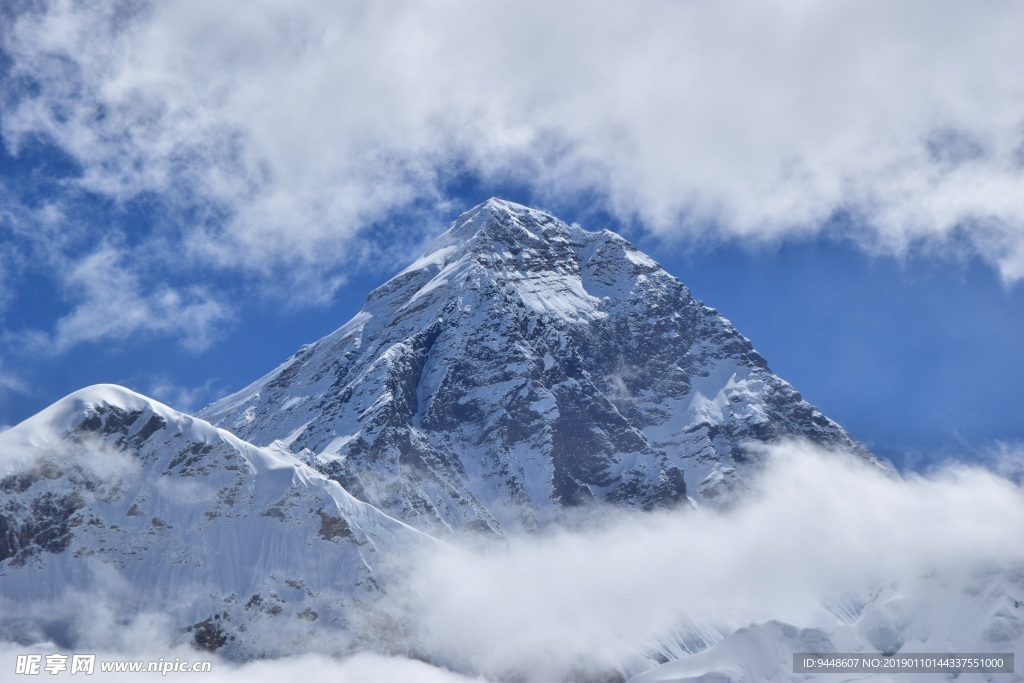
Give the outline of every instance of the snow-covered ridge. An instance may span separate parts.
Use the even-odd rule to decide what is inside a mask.
[[[115,575],[125,586],[119,593],[126,620],[141,606],[171,614],[182,634],[166,637],[192,640],[196,646],[243,657],[294,652],[294,646],[272,635],[278,630],[308,640],[310,648],[334,651],[345,646],[344,629],[382,596],[401,566],[400,553],[435,540],[361,501],[280,446],[257,447],[224,430],[119,386],[99,385],[76,392],[0,436],[0,525],[5,530],[0,545],[0,597],[6,617],[0,628],[39,629],[42,637],[51,629],[77,627],[54,619],[36,620],[46,602],[64,600],[77,591],[99,589]],[[324,645],[323,639],[337,639],[337,647]]]

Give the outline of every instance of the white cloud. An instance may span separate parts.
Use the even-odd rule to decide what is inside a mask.
[[[924,477],[895,478],[853,459],[797,443],[768,448],[769,467],[759,482],[760,496],[725,516],[683,512],[625,518],[594,534],[557,532],[548,537],[514,539],[508,550],[438,553],[424,559],[410,578],[414,619],[427,650],[444,661],[468,662],[491,677],[504,670],[527,669],[540,681],[579,662],[615,667],[672,640],[673,634],[697,633],[712,643],[742,627],[775,619],[800,626],[836,627],[835,618],[822,620],[822,605],[843,594],[869,596],[881,586],[896,586],[907,595],[935,590],[921,585],[940,575],[943,594],[930,600],[956,600],[964,576],[1024,568],[1024,551],[1016,539],[1024,525],[1024,491],[1017,485],[985,470],[953,466]],[[967,641],[944,646],[977,646],[984,624],[963,629]],[[922,640],[941,623],[915,625]]]
[[[74,485],[87,488],[89,497],[95,493],[120,487],[125,480],[138,475],[140,463],[129,455],[97,439],[85,437],[72,447],[63,436],[52,429],[37,427],[9,433],[5,445],[4,457],[0,467],[0,476],[5,477],[16,474],[44,470],[65,474]],[[105,572],[115,577],[115,572],[106,567]]]
[[[1024,441],[997,441],[981,451],[979,461],[985,464],[987,468],[1018,484],[1024,484]]]
[[[913,651],[1011,651],[1024,642],[1024,620],[1011,607],[1024,587],[1024,550],[1018,540],[1024,524],[1024,489],[986,470],[955,465],[930,474],[896,478],[849,457],[796,443],[767,448],[767,467],[755,488],[759,493],[729,513],[673,512],[625,515],[600,528],[512,538],[508,546],[463,550],[439,543],[405,559],[408,592],[376,607],[390,610],[408,630],[409,642],[389,643],[392,652],[416,652],[451,670],[495,680],[564,681],[570,671],[643,671],[654,664],[644,656],[660,649],[680,656],[715,645],[740,628],[776,620],[803,628],[820,628],[836,637],[832,645],[876,651],[881,638],[900,639]],[[72,590],[59,604],[9,604],[0,612],[25,616],[59,613],[80,641],[50,651],[99,651],[107,658],[215,660],[216,675],[268,681],[297,671],[314,680],[332,675],[344,680],[461,680],[456,674],[421,663],[366,654],[338,662],[310,655],[237,665],[184,648],[168,649],[176,630],[157,600],[135,615],[118,601],[140,604],[115,566],[96,564],[99,579],[90,591]],[[789,664],[772,653],[754,664],[785,669]],[[44,647],[0,645],[0,653],[38,652]],[[31,639],[25,620],[16,623],[20,629],[14,637]],[[730,650],[712,657],[729,660]]]
[[[0,359],[0,393],[10,392],[19,393],[23,393],[27,392],[27,387],[24,381],[15,374],[4,369],[2,359]]]
[[[152,397],[180,411],[188,413],[200,408],[219,395],[214,388],[214,379],[209,379],[201,385],[189,386],[180,384],[167,374],[160,373],[147,378],[144,394]]]
[[[200,351],[211,345],[217,325],[229,317],[228,310],[201,288],[193,286],[177,290],[162,284],[148,289],[146,281],[125,262],[130,256],[122,250],[108,246],[101,246],[90,254],[70,263],[66,272],[61,273],[62,285],[69,297],[76,302],[72,311],[57,321],[52,336],[36,331],[28,335],[36,351],[60,353],[82,342],[122,341],[135,334],[160,333],[180,335],[184,346],[192,351]]]
[[[457,167],[492,178],[524,180],[553,205],[575,192],[595,191],[620,217],[640,217],[651,230],[669,236],[707,232],[723,238],[770,239],[813,232],[838,211],[860,220],[857,237],[867,248],[891,251],[938,245],[982,256],[1010,283],[1024,277],[1024,87],[1013,65],[1024,62],[1019,32],[1024,10],[1019,3],[992,0],[983,9],[954,2],[843,2],[820,4],[782,0],[765,4],[648,2],[644,6],[582,3],[393,3],[263,2],[240,9],[235,3],[176,0],[137,8],[48,2],[45,14],[22,14],[3,34],[17,74],[37,78],[41,93],[12,103],[2,122],[9,141],[44,131],[83,164],[85,187],[122,198],[152,189],[181,202],[211,202],[230,211],[230,222],[186,230],[193,255],[217,264],[321,266],[343,257],[360,229],[415,200],[440,201],[438,177]]]

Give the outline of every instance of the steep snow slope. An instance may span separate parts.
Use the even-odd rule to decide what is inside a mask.
[[[277,447],[258,448],[222,430],[121,387],[102,385],[80,390],[0,436],[0,638],[28,642],[50,639],[66,647],[89,637],[90,616],[70,608],[79,601],[114,611],[123,628],[147,612],[170,615],[168,641],[173,637],[235,657],[290,654],[308,649],[331,652],[368,647],[390,626],[380,621],[376,632],[363,619],[402,570],[398,549],[404,552],[434,540],[350,496],[343,488]]]
[[[533,209],[493,198],[467,212],[428,247],[421,258],[370,294],[363,310],[337,331],[306,347],[261,380],[203,410],[201,416],[258,444],[282,443],[356,495],[404,521],[435,530],[466,528],[498,533],[506,529],[535,529],[597,499],[643,509],[675,505],[689,497],[707,505],[727,505],[745,490],[744,476],[758,457],[744,443],[796,436],[865,453],[847,434],[769,370],[764,360],[724,317],[692,298],[687,288],[623,238],[609,231],[589,232]]]

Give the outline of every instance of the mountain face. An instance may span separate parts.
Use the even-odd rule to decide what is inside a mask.
[[[819,412],[778,376],[725,318],[693,298],[687,288],[629,242],[609,231],[589,232],[533,209],[493,198],[460,216],[414,263],[370,294],[363,309],[342,328],[301,350],[266,377],[201,411],[200,416],[254,443],[288,448],[359,498],[412,525],[437,532],[467,529],[499,534],[507,530],[538,529],[576,509],[603,502],[647,510],[693,500],[702,505],[726,506],[745,490],[744,478],[760,457],[750,445],[790,436],[850,449],[872,459],[842,428]]]
[[[370,294],[363,310],[337,331],[308,346],[250,386],[191,417],[119,386],[101,385],[76,392],[0,436],[0,640],[85,651],[100,621],[119,634],[159,627],[164,643],[187,643],[238,661],[308,652],[339,654],[368,651],[406,654],[476,676],[489,663],[468,652],[430,651],[431,638],[458,624],[456,619],[426,620],[422,568],[432,549],[471,587],[482,565],[437,536],[511,535],[622,508],[646,510],[684,505],[725,508],[742,498],[764,455],[757,445],[792,437],[851,451],[882,469],[888,469],[769,370],[765,361],[733,326],[627,241],[609,231],[591,233],[539,211],[493,199],[465,213],[410,266]],[[739,630],[685,620],[619,661],[574,662],[564,680],[714,680],[790,680],[794,652],[965,652],[1014,651],[1024,636],[1024,572],[1017,561],[1006,568],[987,562],[923,572],[902,588],[885,577],[848,587],[799,626],[757,617]],[[624,576],[611,601],[628,601],[634,577]],[[495,680],[549,680],[502,668]],[[527,580],[508,589],[517,597],[537,588]]]
[[[92,624],[78,622],[71,605],[102,595],[118,623],[127,624],[151,611],[168,615],[177,639],[236,658],[278,656],[308,649],[336,652],[373,645],[374,630],[362,622],[402,570],[394,557],[432,539],[350,496],[337,484],[303,464],[282,448],[257,448],[224,431],[118,386],[102,385],[79,391],[0,436],[0,615],[0,639],[27,642],[52,641],[69,647],[87,638]],[[344,643],[340,633],[357,634],[365,641]]]

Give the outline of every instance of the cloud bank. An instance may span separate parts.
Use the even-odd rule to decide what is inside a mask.
[[[437,554],[425,559],[412,579],[426,650],[458,662],[471,662],[490,675],[540,662],[556,663],[562,672],[579,661],[612,666],[630,662],[638,653],[657,651],[678,634],[681,642],[713,643],[743,626],[775,620],[806,627],[834,627],[842,620],[823,607],[845,595],[868,596],[881,586],[894,585],[912,596],[937,575],[946,582],[937,605],[954,603],[966,577],[993,572],[1022,573],[1024,553],[1015,539],[1024,525],[1024,490],[987,470],[952,467],[924,477],[893,478],[854,459],[799,443],[768,448],[769,466],[758,484],[759,496],[728,515],[681,513],[626,518],[594,534],[559,532],[545,538],[516,539],[506,551]],[[1017,615],[1016,638],[1024,637],[1024,619]],[[540,681],[552,671],[535,671]]]
[[[13,10],[0,39],[10,61],[3,82],[2,134],[12,152],[42,135],[66,151],[82,170],[74,185],[122,201],[151,192],[189,217],[175,228],[189,258],[220,268],[322,267],[347,256],[372,224],[416,203],[447,208],[447,184],[466,173],[485,181],[522,183],[554,207],[585,198],[664,237],[772,240],[837,228],[836,218],[852,218],[852,237],[869,249],[898,253],[909,248],[948,250],[985,259],[1011,284],[1024,276],[1024,80],[1012,65],[1024,62],[1019,30],[1024,14],[1019,2],[989,0],[981,7],[952,2],[839,2],[822,5],[788,0],[760,4],[647,2],[641,6],[582,3],[395,3],[262,2],[242,8],[232,1],[82,4],[66,0]]]
[[[422,668],[422,680],[459,680],[451,671],[492,680],[561,680],[572,672],[642,671],[653,666],[656,653],[676,658],[712,648],[740,629],[775,621],[823,630],[839,652],[860,648],[875,652],[894,643],[915,651],[1012,651],[1024,642],[1024,552],[1018,538],[1024,523],[1024,488],[986,469],[952,466],[924,475],[893,477],[854,459],[801,444],[785,444],[767,449],[767,465],[753,498],[727,515],[693,511],[620,517],[602,528],[512,539],[507,547],[478,549],[437,548],[409,563],[408,592],[393,595],[387,608],[408,627],[408,641],[393,644],[392,652],[418,653],[447,670]],[[139,615],[130,628],[119,610],[104,610],[92,597],[66,601],[66,612],[77,612],[90,648],[140,659],[168,658],[166,625],[158,613]],[[241,665],[254,676],[307,667],[337,668],[342,680],[383,680],[419,663],[364,655],[359,668],[308,657]],[[196,654],[180,648],[169,657],[197,658]],[[239,666],[220,661],[218,669]]]

